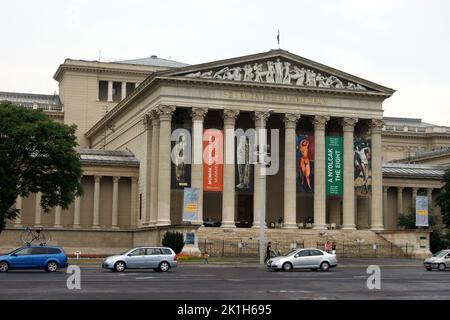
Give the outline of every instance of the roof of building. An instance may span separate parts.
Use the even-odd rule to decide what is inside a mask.
[[[408,177],[423,178],[427,178],[442,179],[445,172],[445,168],[440,166],[420,165],[415,164],[393,163],[384,163],[382,168],[383,176]]]
[[[77,153],[79,154],[80,158],[82,164],[105,165],[113,165],[128,166],[139,167],[139,160],[135,157],[133,153],[128,151],[122,150],[104,150],[94,149],[80,148],[76,148]]]
[[[398,126],[417,127],[425,128],[428,127],[433,127],[436,125],[430,123],[422,122],[422,119],[417,118],[413,118],[393,117],[384,117],[383,119],[386,125]]]
[[[114,63],[141,65],[160,67],[176,68],[188,66],[190,65],[180,62],[172,60],[162,58],[155,56],[157,55],[152,55],[152,56],[144,58],[128,60],[124,60],[113,62]]]
[[[55,94],[53,95],[35,94],[29,93],[7,92],[0,92],[0,101],[8,101],[15,104],[28,108],[40,109],[50,111],[62,111],[62,104],[58,95]]]

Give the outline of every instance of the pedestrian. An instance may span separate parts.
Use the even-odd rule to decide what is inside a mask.
[[[271,257],[271,242],[268,242],[268,244],[266,250],[266,257],[265,261],[267,262]]]
[[[204,258],[204,264],[208,264],[209,253],[206,251],[205,251],[203,256]]]
[[[336,255],[336,246],[333,242],[332,244],[332,254],[335,255]]]
[[[324,250],[325,252],[330,253],[332,252],[332,245],[330,241],[328,241],[325,243]]]

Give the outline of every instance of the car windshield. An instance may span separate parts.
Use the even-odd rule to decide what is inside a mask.
[[[5,255],[10,255],[23,248],[17,248],[19,249],[14,249],[13,251],[3,254]]]
[[[285,255],[287,256],[291,256],[297,253],[298,251],[298,249],[294,249],[296,250],[291,250],[290,252]]]
[[[443,251],[440,251],[434,254],[433,257],[442,257],[446,255],[449,251],[445,250],[441,250]]]

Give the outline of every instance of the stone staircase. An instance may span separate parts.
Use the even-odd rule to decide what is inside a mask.
[[[307,247],[318,248],[323,249],[325,241],[330,241],[336,245],[336,255],[343,257],[405,257],[406,255],[402,249],[373,231],[367,230],[323,230],[301,229],[276,229],[267,228],[265,231],[266,242],[270,241],[272,244],[272,249],[277,252],[285,253],[294,248]],[[224,229],[220,228],[202,227],[198,229],[198,245],[201,252],[208,251],[211,256],[257,256],[259,251],[259,229],[247,228]]]

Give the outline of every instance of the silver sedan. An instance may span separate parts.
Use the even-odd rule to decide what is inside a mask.
[[[109,269],[113,271],[122,272],[128,269],[153,269],[156,271],[165,272],[172,268],[177,267],[176,253],[171,248],[163,247],[136,247],[118,255],[107,257],[102,264],[102,268]]]
[[[316,270],[320,269],[323,271],[327,271],[331,268],[336,267],[338,263],[335,255],[326,252],[319,249],[311,248],[304,249],[296,249],[283,256],[280,256],[272,258],[267,261],[267,269],[272,270],[278,271],[279,270],[288,271],[299,268]]]

